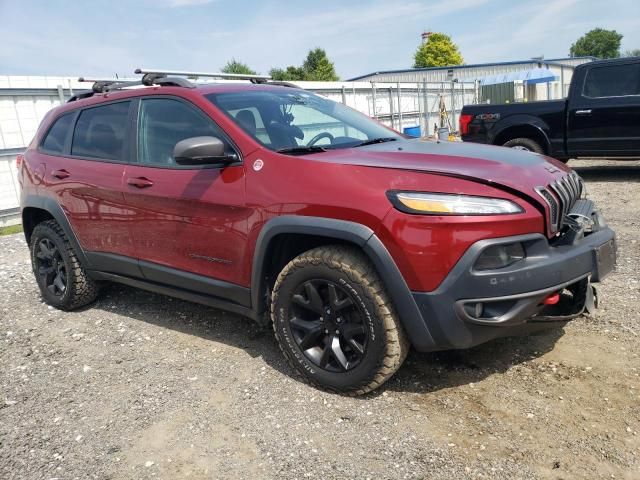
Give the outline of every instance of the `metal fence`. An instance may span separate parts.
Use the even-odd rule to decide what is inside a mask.
[[[440,123],[440,112],[442,104],[448,113],[446,119],[452,130],[457,130],[457,120],[463,105],[478,102],[478,88],[474,82],[460,83],[453,82],[431,83],[426,82],[416,83],[329,82],[298,82],[299,86],[351,107],[378,120],[388,126],[402,132],[404,128],[419,127],[421,136],[435,134],[434,126]],[[16,222],[19,204],[19,199],[15,163],[16,154],[21,153],[32,139],[41,120],[50,109],[62,103],[73,94],[73,90],[87,87],[67,78],[33,77],[0,77],[0,226]]]
[[[333,82],[320,86],[317,81],[312,83],[307,88],[317,93],[343,103],[374,118],[388,126],[402,132],[404,128],[419,127],[421,136],[435,135],[434,124],[440,124],[440,107],[442,102],[447,113],[447,120],[452,131],[457,130],[457,120],[463,105],[477,102],[478,90],[476,82],[408,83],[393,83],[355,82],[332,85]]]

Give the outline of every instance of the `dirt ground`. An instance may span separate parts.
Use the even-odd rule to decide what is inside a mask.
[[[303,383],[283,359],[271,334],[232,314],[120,286],[109,286],[94,306],[71,314],[55,310],[41,303],[30,269],[27,250],[21,235],[0,237],[0,479],[277,478],[425,478],[436,479],[489,478],[621,478],[640,479],[640,161],[573,161],[572,166],[586,179],[589,196],[597,202],[619,237],[618,270],[599,286],[601,308],[594,317],[577,319],[565,327],[529,337],[498,340],[467,351],[420,354],[412,352],[403,368],[384,388],[363,398],[347,398],[321,392]]]

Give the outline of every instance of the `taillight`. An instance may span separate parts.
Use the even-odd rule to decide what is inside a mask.
[[[467,135],[469,132],[469,125],[472,121],[474,117],[474,115],[470,114],[462,114],[459,118],[459,127],[460,135]]]
[[[24,160],[24,154],[17,154],[16,157],[16,168],[19,170]]]

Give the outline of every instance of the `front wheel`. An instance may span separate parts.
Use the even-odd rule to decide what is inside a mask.
[[[367,258],[359,250],[340,246],[328,246],[310,250],[293,259],[281,272],[275,284],[271,309],[274,330],[281,349],[291,364],[315,385],[331,391],[352,395],[360,395],[376,389],[392,376],[402,364],[409,350],[409,342],[379,277]]]

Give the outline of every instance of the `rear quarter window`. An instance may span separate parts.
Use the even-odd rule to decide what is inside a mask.
[[[46,135],[41,145],[42,150],[47,153],[61,155],[64,153],[65,144],[68,133],[71,126],[74,115],[74,113],[67,113],[58,118],[53,124]]]

